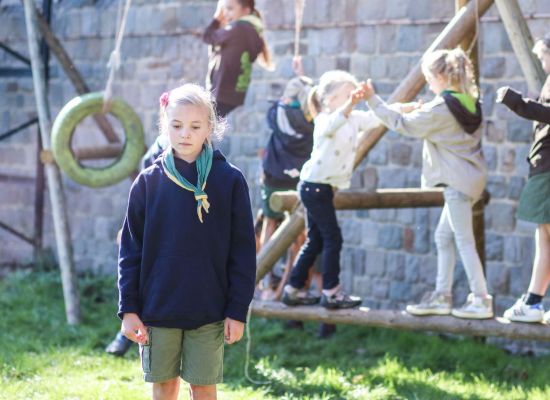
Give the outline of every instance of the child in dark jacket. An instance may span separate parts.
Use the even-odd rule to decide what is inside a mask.
[[[211,46],[209,53],[209,63],[206,86],[214,94],[218,115],[224,117],[233,110],[244,103],[245,96],[250,83],[253,64],[258,57],[259,64],[268,69],[272,68],[271,56],[266,42],[263,36],[263,21],[259,12],[255,7],[255,0],[219,0],[217,8],[212,21],[203,34],[203,41]]]
[[[255,284],[255,242],[251,209],[247,184],[241,172],[226,161],[221,152],[212,150],[211,137],[220,131],[211,95],[199,86],[187,84],[161,95],[160,122],[161,131],[169,138],[170,146],[151,166],[142,171],[132,186],[122,233],[119,261],[119,316],[122,320],[122,332],[130,339],[139,343],[145,381],[153,383],[154,396],[161,398],[178,394],[180,377],[190,383],[194,398],[215,396],[217,383],[221,383],[223,364],[223,342],[231,344],[241,339]]]
[[[533,142],[528,155],[529,169],[529,175],[520,197],[517,214],[519,219],[532,222],[537,224],[536,235],[536,249],[530,284],[526,293],[518,299],[514,305],[505,311],[504,317],[516,322],[550,322],[550,311],[545,314],[542,301],[550,284],[550,75],[547,78],[538,101],[523,97],[520,93],[509,87],[502,87],[497,92],[497,101],[505,105],[518,115],[534,122]],[[541,62],[545,73],[550,74],[550,33],[543,38],[537,41],[533,50]]]

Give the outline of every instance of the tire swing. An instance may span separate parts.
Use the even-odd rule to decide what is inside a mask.
[[[139,118],[130,106],[119,98],[111,99],[109,112],[119,120],[125,132],[125,142],[122,153],[112,164],[102,168],[87,167],[79,163],[70,147],[75,128],[83,119],[91,115],[102,112],[104,104],[104,94],[100,92],[95,92],[76,97],[67,103],[61,110],[56,118],[52,128],[52,151],[57,164],[71,179],[80,184],[91,187],[102,187],[115,184],[129,176],[137,168],[145,147],[143,127]]]
[[[130,106],[120,98],[112,98],[113,86],[115,72],[120,66],[120,51],[131,0],[124,0],[120,0],[118,11],[118,28],[116,34],[115,47],[110,57],[108,65],[110,71],[105,91],[101,92],[88,93],[74,98],[63,107],[56,118],[52,128],[52,152],[56,162],[59,166],[71,179],[80,184],[91,187],[102,187],[115,184],[129,176],[138,166],[145,149],[144,132],[140,119]],[[125,142],[121,153],[113,163],[105,167],[88,167],[80,164],[71,148],[71,143],[75,128],[85,118],[94,114],[110,112],[120,121],[125,133]]]

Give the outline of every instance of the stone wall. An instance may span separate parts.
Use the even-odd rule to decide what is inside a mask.
[[[534,253],[533,226],[515,220],[518,196],[525,182],[528,167],[525,159],[529,146],[532,125],[493,103],[495,90],[506,83],[525,92],[526,84],[494,5],[480,23],[480,66],[485,118],[484,128],[484,151],[490,167],[489,189],[492,197],[486,212],[487,275],[499,312],[527,288]],[[301,45],[306,73],[316,78],[326,70],[337,68],[346,69],[360,78],[372,77],[382,96],[387,96],[406,75],[454,13],[454,1],[406,0],[309,0],[307,4]],[[339,215],[345,243],[342,259],[343,281],[348,289],[364,296],[368,305],[378,307],[401,306],[410,299],[416,299],[435,282],[436,256],[433,234],[441,209],[403,209],[397,210],[343,211]],[[215,7],[215,1],[134,0],[122,49],[123,65],[116,78],[115,93],[133,106],[143,120],[148,144],[156,135],[157,103],[159,94],[182,81],[203,82],[207,64],[207,49],[200,39],[200,32],[208,24]],[[290,0],[262,0],[257,2],[267,19],[267,38],[276,57],[277,67],[273,73],[256,67],[245,105],[230,116],[231,129],[221,146],[231,161],[243,170],[248,179],[254,206],[259,207],[259,163],[257,152],[269,135],[264,119],[269,100],[280,96],[285,83],[292,75],[293,27],[294,2]],[[130,180],[102,189],[86,188],[64,179],[77,268],[115,273],[117,252],[114,238],[123,218]],[[106,0],[62,1],[54,2],[53,28],[92,90],[103,90],[108,72],[105,64],[113,47],[118,2]],[[0,219],[31,235],[32,227],[37,132],[34,126],[0,143],[0,174],[11,174],[31,179],[20,181],[0,181]],[[420,184],[421,142],[388,132],[354,174],[353,189],[416,187]],[[36,114],[31,77],[8,78],[0,77],[0,132],[16,126]],[[23,11],[17,1],[1,1],[0,6],[0,40],[23,54],[27,54]],[[49,97],[53,116],[76,93],[56,61],[52,59]],[[525,0],[520,2],[534,36],[542,36],[549,25],[550,2],[543,0]],[[0,263],[24,263],[32,260],[32,248],[0,230]],[[77,144],[105,143],[96,127],[88,121],[77,130]],[[459,265],[456,269],[455,299],[462,302],[468,291],[463,268]],[[45,242],[53,247],[51,212],[47,205],[45,219]],[[0,67],[23,66],[0,50]],[[420,97],[427,99],[430,95],[424,91]]]

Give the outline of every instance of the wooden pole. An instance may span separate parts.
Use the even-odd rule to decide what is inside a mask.
[[[59,171],[54,163],[46,163],[45,168],[52,211],[64,295],[67,320],[70,325],[78,324],[81,320],[80,303],[73,257],[68,220]],[[25,18],[34,89],[38,113],[42,143],[45,150],[50,150],[50,141],[49,134],[51,130],[51,122],[46,92],[43,65],[40,60],[38,37],[36,30],[36,11],[32,0],[24,0]]]
[[[476,248],[482,264],[484,273],[486,265],[485,246],[484,208],[488,201],[485,202],[481,200],[474,204],[472,212],[474,236],[476,241]],[[479,83],[480,79],[479,74],[479,55],[478,46],[479,28],[479,19],[474,30],[463,39],[460,43],[460,47],[465,51],[471,50],[469,57],[473,64],[476,83],[479,89]],[[455,12],[457,13],[466,5],[471,2],[475,3],[476,0],[455,0]],[[476,41],[475,42],[472,47],[472,41]]]
[[[35,8],[34,10],[39,29],[45,41],[50,49],[54,54],[62,67],[65,73],[75,88],[78,94],[82,95],[90,92],[89,88],[58,39],[51,30],[49,25],[42,15]],[[112,126],[105,115],[99,114],[92,116],[106,138],[111,143],[120,143],[120,139],[116,134]]]
[[[335,324],[345,324],[417,331],[427,331],[476,336],[496,336],[511,339],[517,339],[550,341],[550,330],[547,324],[528,324],[514,323],[502,318],[483,320],[475,320],[461,319],[450,316],[429,316],[419,317],[410,315],[404,311],[392,310],[371,310],[365,307],[354,309],[331,311],[319,306],[306,306],[288,307],[279,302],[253,300],[251,307],[252,314],[260,317],[293,320],[312,321]]]
[[[478,7],[471,3],[461,9],[449,23],[428,49],[426,53],[442,48],[451,48],[457,46],[464,36],[474,28],[477,17],[483,15],[493,3],[493,0],[479,0]],[[389,98],[388,102],[405,102],[413,100],[426,82],[421,70],[421,61],[419,61],[412,71],[407,75]],[[274,266],[267,261],[278,260],[289,247],[280,246],[275,242],[267,246],[273,254],[261,250],[257,257],[257,283]],[[356,168],[372,148],[384,134],[387,128],[380,126],[364,134],[359,144],[355,164]],[[282,224],[269,241],[283,241],[292,243],[300,232],[291,231],[289,225]]]
[[[514,51],[527,82],[529,91],[533,93],[539,93],[545,80],[545,75],[541,65],[534,54],[532,53],[533,41],[530,31],[524,19],[517,0],[495,0],[496,4]]]
[[[401,188],[403,189],[378,189],[374,192],[348,191],[339,191],[335,193],[334,200],[334,207],[341,210],[366,209],[401,208],[434,207],[438,207],[442,206],[444,202],[443,195],[443,189]],[[292,210],[297,204],[299,199],[296,191],[274,192],[270,198],[270,207],[275,211],[280,212]]]
[[[115,158],[119,157],[122,153],[123,149],[123,145],[119,144],[108,144],[110,145],[102,146],[81,148],[73,150],[74,155],[78,160],[93,159],[100,159]]]

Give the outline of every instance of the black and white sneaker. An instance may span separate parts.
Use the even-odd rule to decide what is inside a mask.
[[[304,289],[297,289],[287,284],[284,289],[281,301],[286,305],[290,306],[307,305],[314,305],[319,303],[321,297],[315,296]]]
[[[324,294],[321,296],[320,305],[328,309],[345,309],[357,307],[361,305],[362,301],[361,297],[349,295],[342,291],[339,291],[334,294],[330,296]]]

